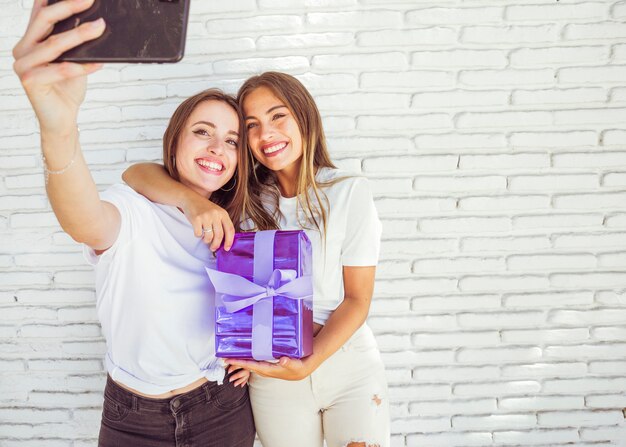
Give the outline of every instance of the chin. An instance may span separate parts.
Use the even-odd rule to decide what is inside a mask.
[[[289,165],[289,161],[280,158],[263,156],[260,160],[263,160],[263,164],[269,169],[276,170],[281,169],[288,165]]]
[[[206,197],[210,196],[213,193],[218,190],[221,186],[213,184],[208,184],[201,182],[195,182],[194,181],[193,186],[189,185],[194,191]]]
[[[213,186],[209,187],[205,187],[203,188],[207,195],[209,195],[217,191],[222,187],[220,186]]]
[[[265,162],[267,163],[263,163],[266,168],[270,170],[275,171],[279,170],[282,168],[282,164],[273,162]]]
[[[272,170],[273,171],[280,171],[288,168],[294,164],[296,160],[285,160],[287,161],[282,161],[270,164],[272,166],[268,168]]]

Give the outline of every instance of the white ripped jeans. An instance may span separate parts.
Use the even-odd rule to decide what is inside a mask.
[[[376,342],[371,330],[365,323],[343,346],[308,377],[297,382],[264,377],[253,373],[249,383],[249,389],[256,428],[263,447],[321,447],[325,439],[327,447],[343,447],[352,442],[364,442],[366,446],[388,447],[390,443],[390,423],[388,390],[384,368]]]

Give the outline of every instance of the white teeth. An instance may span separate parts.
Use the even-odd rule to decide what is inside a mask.
[[[199,159],[201,160],[197,160],[197,163],[202,166],[211,169],[211,170],[220,171],[223,169],[223,165],[219,164],[220,163],[211,162],[204,160]]]
[[[276,145],[269,148],[263,150],[263,151],[265,154],[269,154],[275,152],[284,148],[287,146],[287,143],[283,143],[283,144]]]

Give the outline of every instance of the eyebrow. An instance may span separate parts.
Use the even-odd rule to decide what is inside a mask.
[[[212,129],[216,129],[215,123],[214,125],[213,123],[206,121],[199,121],[191,125],[193,126],[199,124],[204,124],[212,128]],[[232,134],[238,137],[239,137],[239,133],[235,131],[231,130],[226,133],[231,134]]]
[[[277,105],[272,107],[265,112],[265,114],[268,114],[277,109],[282,108],[287,108],[287,106],[280,104],[282,105]],[[245,120],[256,118],[253,116],[247,116],[246,115]]]

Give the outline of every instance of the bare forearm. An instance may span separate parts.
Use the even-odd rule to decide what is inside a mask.
[[[172,178],[162,165],[151,163],[139,163],[130,167],[123,173],[122,178],[130,187],[150,200],[154,202],[177,207],[183,212],[191,224],[195,235],[202,238],[210,247],[211,251],[216,251],[224,240],[224,249],[229,250],[232,245],[235,230],[227,211],[212,202],[197,192]]]
[[[341,303],[333,312],[314,340],[313,353],[307,361],[314,370],[344,344],[366,320],[368,314],[374,287],[375,266],[357,267],[343,266],[344,299]]]
[[[322,329],[314,339],[313,349],[313,353],[308,360],[315,369],[342,346],[366,320],[369,310],[369,301],[351,299],[347,299],[342,302],[333,312]]]
[[[96,186],[83,156],[80,146],[77,129],[74,128],[64,132],[58,131],[54,132],[42,131],[41,136],[42,151],[46,161],[44,169],[48,169],[46,189],[53,210],[61,226],[73,239],[98,249],[108,248],[116,238],[119,224],[100,200]]]
[[[163,166],[155,163],[138,163],[128,168],[122,175],[123,180],[133,189],[150,200],[154,202],[183,208],[185,204],[185,199],[191,195],[201,196],[181,183],[173,179],[167,172]]]
[[[344,300],[333,312],[323,328],[319,332],[313,341],[313,354],[303,360],[281,357],[278,363],[271,363],[237,359],[227,359],[228,363],[233,366],[247,369],[265,376],[288,380],[300,380],[313,372],[345,343],[365,321],[368,313],[372,295],[375,267],[362,268],[344,267],[344,282],[346,293]]]

